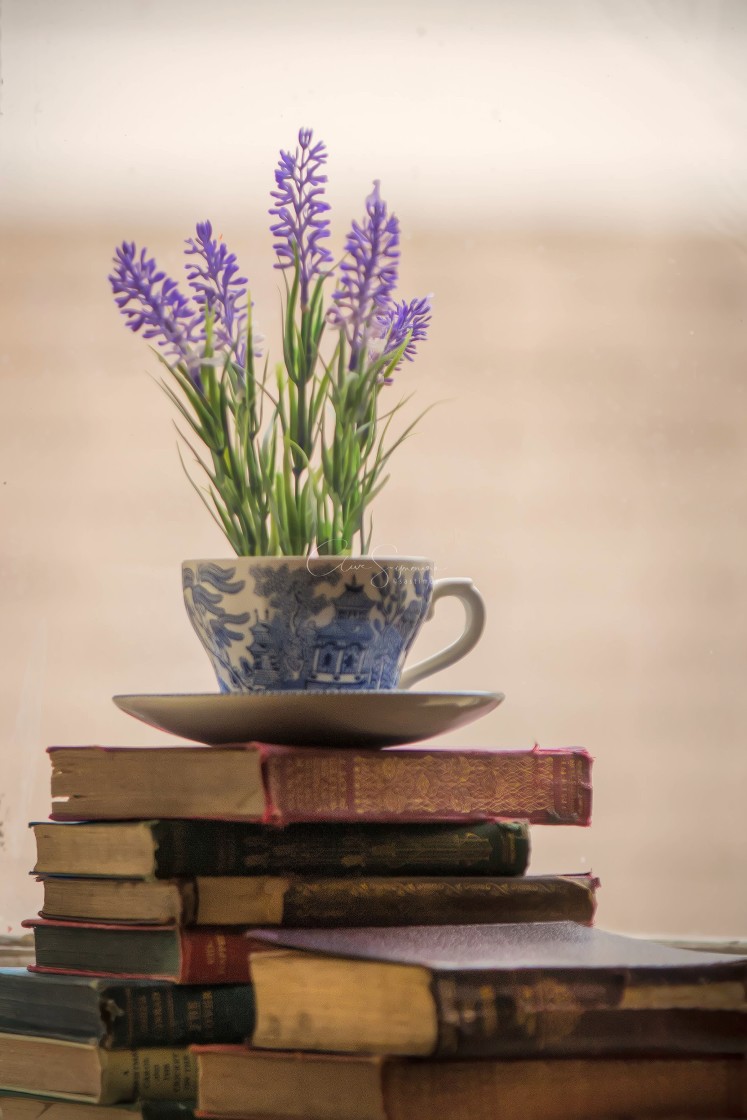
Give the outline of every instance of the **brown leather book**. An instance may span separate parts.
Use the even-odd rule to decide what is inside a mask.
[[[570,920],[591,923],[595,910],[597,881],[591,874],[499,877],[456,877],[448,876],[325,878],[309,876],[232,876],[150,881],[71,877],[44,877],[42,917],[70,921],[205,925],[280,925],[300,927],[375,926]]]
[[[252,955],[251,970],[258,1015],[253,1044],[265,1048],[458,1057],[561,1056],[630,1053],[744,1053],[747,1037],[747,958],[677,949],[641,939],[603,932],[570,922],[318,930],[254,930],[248,935],[264,950]]]
[[[506,1120],[627,1120],[634,1116],[662,1118],[672,1114],[685,1118],[747,1117],[743,1063],[738,1056],[714,1058],[616,1058],[455,1061],[447,1062],[264,1051],[237,1046],[195,1048],[198,1066],[197,1116],[234,1120],[249,1116],[286,1120],[424,1120],[466,1118]]]

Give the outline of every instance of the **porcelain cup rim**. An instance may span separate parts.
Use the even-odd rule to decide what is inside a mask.
[[[211,557],[195,559],[187,559],[182,561],[183,566],[195,566],[210,564],[230,565],[245,560],[269,564],[273,563],[279,565],[293,561],[309,564],[328,564],[332,561],[341,564],[360,562],[390,566],[403,565],[434,565],[434,559],[421,556],[400,556],[363,554],[361,555],[302,556],[289,555],[275,556],[253,556],[237,555],[231,558],[222,558]]]

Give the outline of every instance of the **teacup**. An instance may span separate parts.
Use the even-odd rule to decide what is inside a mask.
[[[485,624],[485,604],[470,578],[433,579],[434,562],[421,558],[393,557],[238,557],[228,560],[187,560],[182,565],[184,599],[189,618],[209,656],[222,691],[248,693],[284,690],[388,690],[407,687],[459,660],[477,644]],[[403,664],[424,622],[431,617],[438,598],[453,594],[465,605],[465,624],[461,636],[446,648],[405,670]]]

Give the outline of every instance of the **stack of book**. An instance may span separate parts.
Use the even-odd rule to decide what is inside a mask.
[[[597,882],[592,875],[528,875],[530,825],[588,825],[591,805],[591,758],[582,750],[505,751],[424,747],[380,751],[251,745],[226,747],[52,748],[52,821],[33,824],[43,896],[40,917],[27,923],[34,931],[36,962],[31,971],[0,969],[0,1111],[6,1120],[113,1120],[115,1112],[157,1120],[193,1114],[225,1120],[400,1120],[520,1117],[524,1120],[586,1120],[625,1116],[737,1117],[747,1115],[744,1075],[746,961],[673,949],[592,929]]]

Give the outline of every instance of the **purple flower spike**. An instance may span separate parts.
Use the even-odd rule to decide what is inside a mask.
[[[167,351],[172,360],[186,363],[191,369],[199,360],[194,348],[200,337],[196,334],[199,318],[188,298],[179,291],[176,282],[158,269],[155,259],[148,257],[145,247],[138,254],[134,242],[124,242],[116,249],[113,272],[109,277],[116,303],[126,320],[126,325],[134,332],[142,331],[145,338],[157,340],[157,345]]]
[[[396,302],[387,314],[378,317],[378,321],[385,337],[384,352],[389,353],[396,351],[410,334],[410,338],[401,358],[413,362],[416,350],[416,343],[426,338],[431,319],[431,310],[430,297],[409,301]]]
[[[309,285],[313,278],[324,271],[324,266],[332,261],[331,253],[320,242],[329,236],[329,219],[324,216],[330,208],[323,198],[327,176],[320,171],[327,159],[326,147],[322,141],[312,145],[312,129],[301,129],[298,136],[299,145],[294,154],[281,150],[278,167],[275,173],[276,189],[270,193],[277,203],[268,213],[280,220],[270,228],[277,239],[274,246],[279,261],[274,267],[283,269],[293,267],[297,258],[299,263],[301,307],[308,307]]]
[[[216,346],[229,350],[239,367],[244,368],[246,356],[247,278],[238,275],[239,269],[235,254],[229,252],[226,245],[214,237],[211,223],[207,221],[196,225],[197,239],[186,239],[185,255],[197,258],[187,263],[187,276],[203,314],[201,337],[205,338],[204,313],[209,310],[214,316],[214,335]]]
[[[390,313],[392,292],[397,282],[399,254],[399,222],[395,215],[387,214],[387,205],[380,197],[378,179],[366,201],[366,218],[362,226],[354,221],[344,246],[351,259],[341,262],[342,275],[339,288],[332,296],[338,310],[332,312],[332,322],[344,327],[351,348],[350,369],[356,369],[361,350],[375,325],[375,318]]]

